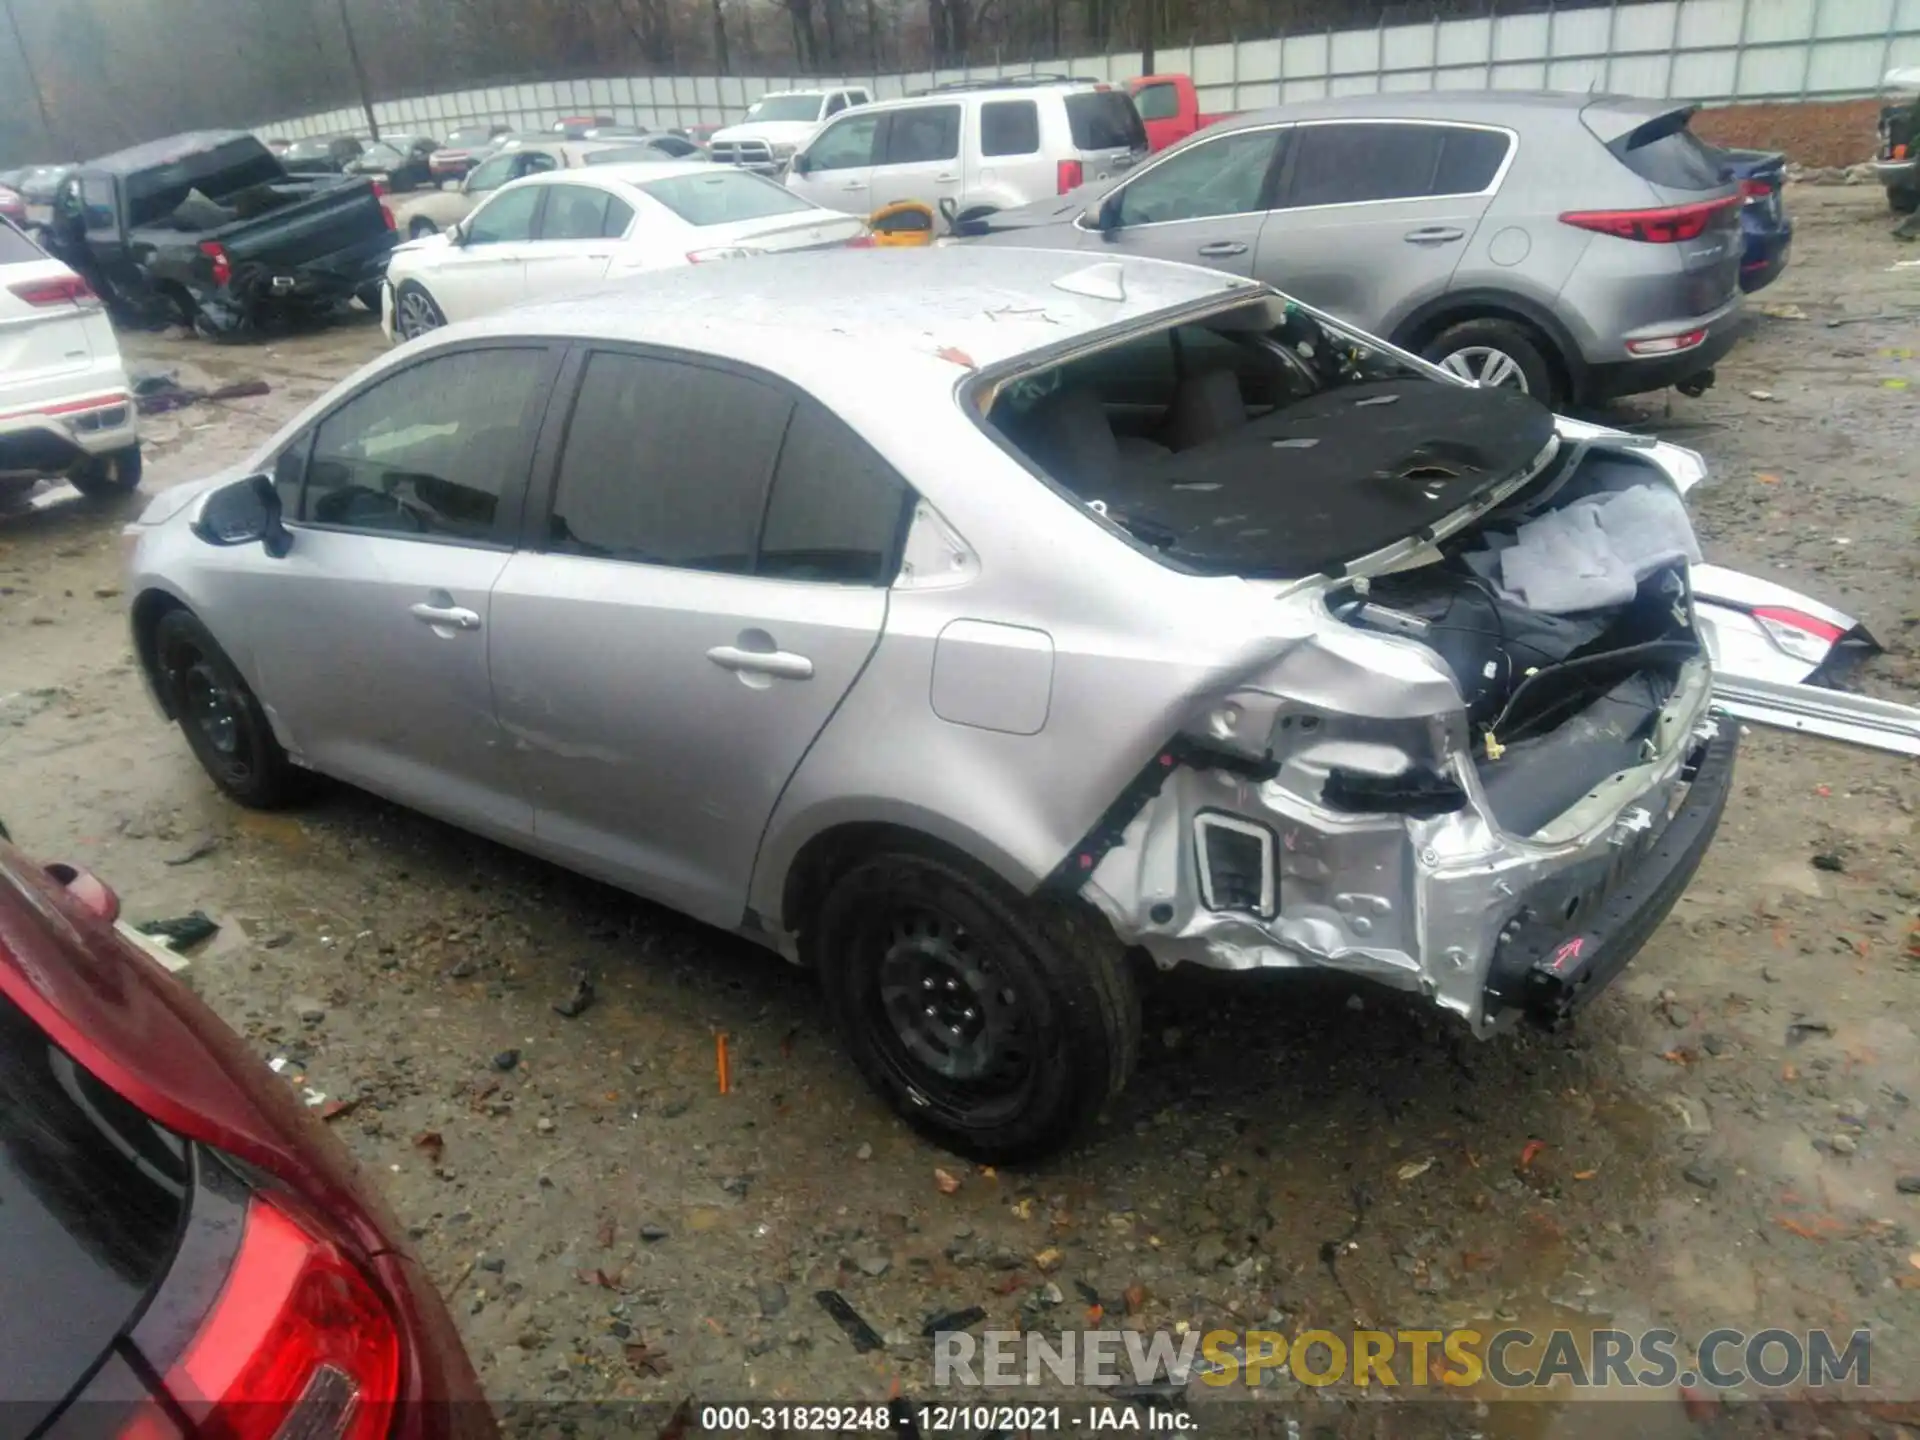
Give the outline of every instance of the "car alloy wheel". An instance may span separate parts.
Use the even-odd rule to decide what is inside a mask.
[[[396,299],[396,328],[404,339],[412,339],[438,328],[445,322],[437,307],[426,293],[416,288],[409,287],[402,290]]]
[[[1531,393],[1523,365],[1512,356],[1492,346],[1470,345],[1453,351],[1438,360],[1441,367],[1462,378],[1486,388],[1512,388],[1524,393]]]

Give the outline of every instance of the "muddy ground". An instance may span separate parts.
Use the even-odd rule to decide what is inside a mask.
[[[838,1051],[808,978],[761,952],[631,898],[343,788],[290,815],[249,815],[222,801],[145,699],[127,653],[119,514],[54,497],[0,524],[0,813],[31,852],[81,862],[115,883],[135,920],[205,908],[224,925],[187,974],[256,1047],[344,1108],[330,1122],[386,1188],[451,1302],[491,1395],[501,1401],[928,1395],[927,1316],[979,1304],[995,1325],[1083,1326],[1094,1295],[1111,1325],[1303,1328],[1668,1325],[1695,1339],[1713,1327],[1873,1329],[1873,1388],[1903,1399],[1920,1393],[1920,1200],[1897,1183],[1920,1170],[1920,1070],[1913,763],[1815,740],[1752,732],[1720,838],[1674,917],[1571,1035],[1476,1042],[1391,995],[1333,985],[1175,977],[1150,994],[1144,1064],[1108,1123],[1080,1151],[1032,1173],[982,1173],[918,1141],[868,1094]],[[1859,612],[1892,650],[1867,671],[1876,693],[1920,700],[1915,572],[1920,326],[1911,315],[1830,326],[1920,299],[1875,191],[1794,189],[1799,249],[1754,328],[1702,400],[1647,398],[1611,413],[1705,451],[1716,479],[1695,503],[1709,558],[1771,575]],[[149,422],[148,491],[237,459],[382,342],[365,316],[321,334],[246,347],[129,336],[129,357],[192,383],[262,377],[269,397],[187,409]],[[1455,1401],[1442,1410],[1454,1434],[1620,1434],[1606,1410]],[[1308,1424],[1354,1434],[1378,1408],[1280,1376],[1259,1398],[1309,1401]],[[813,1297],[835,1287],[889,1343],[860,1355]],[[1693,1433],[1687,1410],[1671,1395],[1635,1411],[1638,1434]],[[598,998],[574,1019],[555,1012],[584,971]],[[717,1093],[715,1034],[728,1036],[732,1093]]]

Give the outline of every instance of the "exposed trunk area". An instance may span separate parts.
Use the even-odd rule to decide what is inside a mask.
[[[1687,563],[1698,555],[1679,499],[1654,473],[1628,458],[1575,452],[1535,488],[1535,496],[1449,541],[1440,562],[1345,587],[1329,599],[1336,613],[1354,626],[1419,641],[1441,657],[1461,690],[1474,738],[1473,759],[1488,802],[1503,830],[1532,835],[1618,773],[1648,758],[1662,710],[1672,698],[1683,667],[1701,653],[1687,586]],[[1544,575],[1534,563],[1543,558],[1558,568]],[[1604,592],[1615,598],[1599,604],[1581,603]]]

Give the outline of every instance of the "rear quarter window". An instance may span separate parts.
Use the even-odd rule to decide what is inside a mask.
[[[1070,94],[1064,100],[1073,144],[1077,150],[1144,149],[1148,143],[1143,123],[1132,99],[1123,92],[1108,90]]]
[[[1663,188],[1681,190],[1714,190],[1726,183],[1722,167],[1713,150],[1690,131],[1686,114],[1675,114],[1644,125],[1611,143],[1608,148],[1634,173],[1650,183]]]

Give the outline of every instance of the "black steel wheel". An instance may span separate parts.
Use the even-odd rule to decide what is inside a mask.
[[[275,808],[296,799],[304,790],[305,772],[294,767],[277,741],[257,698],[202,622],[182,608],[163,615],[154,633],[155,673],[172,714],[197,759],[221,790],[243,805],[255,808]]]
[[[995,1164],[1032,1159],[1059,1149],[1089,1124],[1124,1083],[1137,1050],[1138,1002],[1124,953],[1103,920],[1088,912],[1023,900],[992,880],[942,857],[902,850],[881,854],[853,865],[831,886],[820,912],[813,951],[831,1008],[859,1067],[881,1095],[909,1122],[948,1149]]]

